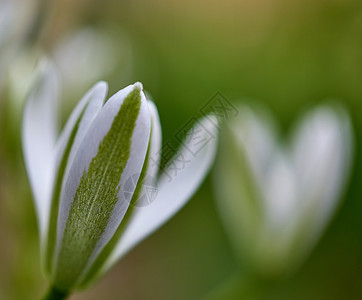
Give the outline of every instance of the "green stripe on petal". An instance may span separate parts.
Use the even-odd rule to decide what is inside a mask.
[[[87,170],[84,171],[70,208],[64,231],[62,242],[57,262],[57,268],[54,282],[58,289],[67,290],[74,285],[86,266],[106,228],[118,199],[121,177],[130,155],[132,137],[141,105],[140,87],[135,86],[134,90],[126,97],[120,109],[114,119],[110,129],[99,145],[98,151],[97,155],[93,158]]]
[[[135,207],[134,203],[138,200],[139,196],[142,191],[143,185],[141,184],[137,184],[136,188],[132,197],[130,205],[121,223],[114,234],[111,239],[103,249],[92,264],[90,268],[79,284],[79,288],[84,288],[95,280],[99,277],[99,273],[102,272],[102,267],[106,261],[121,237],[126,228],[133,213]],[[138,182],[139,183],[143,181],[147,175],[148,168],[149,164],[149,159],[151,139],[150,141],[147,153],[145,160]]]
[[[107,244],[102,250],[90,267],[82,277],[80,282],[77,284],[77,288],[84,288],[91,284],[106,272],[113,264],[107,264],[107,262],[112,255],[115,247],[118,243],[122,235],[126,229],[136,208],[139,196],[143,194],[143,183],[146,177],[150,176],[154,179],[156,179],[158,171],[158,164],[153,162],[160,154],[161,142],[162,136],[160,122],[156,106],[152,101],[147,100],[148,108],[150,112],[151,120],[151,127],[150,138],[144,165],[141,172],[136,188],[132,197],[131,204],[116,231],[109,242]]]

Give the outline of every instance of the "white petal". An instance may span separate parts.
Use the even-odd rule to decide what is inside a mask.
[[[229,120],[221,138],[219,154],[216,167],[213,173],[216,201],[222,220],[232,243],[237,253],[241,253],[249,258],[257,256],[258,245],[265,221],[265,216],[274,215],[265,204],[264,189],[269,179],[270,167],[279,150],[276,139],[276,131],[272,121],[268,114],[258,111],[247,106],[238,106],[239,113],[236,118]]]
[[[301,196],[299,209],[304,213],[304,218],[308,218],[308,225],[310,232],[310,243],[314,242],[319,236],[333,213],[335,209],[347,179],[351,162],[352,150],[352,138],[350,121],[347,114],[341,110],[337,111],[330,107],[325,106],[317,109],[307,116],[300,125],[296,132],[293,150],[293,155],[294,163],[298,178],[299,192]]]
[[[144,206],[149,205],[150,201],[150,196],[155,190],[157,183],[157,178],[159,170],[161,154],[162,133],[161,128],[158,112],[156,107],[152,101],[148,100],[148,105],[151,117],[151,134],[150,143],[147,156],[146,155],[147,162],[143,167],[142,172],[146,171],[142,176],[137,184],[138,186],[142,186],[141,191],[137,192],[140,197],[132,199],[132,206]]]
[[[275,234],[281,236],[283,232],[287,231],[288,226],[296,220],[296,214],[298,213],[297,200],[297,189],[296,187],[297,181],[294,170],[290,162],[289,157],[286,157],[285,152],[280,149],[274,155],[272,160],[268,168],[265,173],[265,181],[262,187],[265,215],[266,219],[265,230],[271,234]]]
[[[277,138],[276,129],[271,117],[265,112],[260,109],[258,111],[247,106],[239,106],[239,116],[231,121],[230,127],[240,149],[240,152],[246,156],[252,172],[258,182],[260,189],[264,184],[265,180],[265,172],[269,167],[275,153],[279,151],[276,138]]]
[[[117,93],[109,99],[91,124],[81,143],[73,161],[69,174],[66,175],[64,188],[62,192],[58,223],[57,244],[57,248],[59,248],[69,211],[74,195],[84,171],[87,170],[92,159],[97,155],[100,142],[101,142],[110,129],[115,117],[128,94],[133,91],[136,86],[139,87],[139,83],[128,86]],[[94,252],[93,259],[110,239],[121,221],[127,209],[129,204],[125,199],[122,188],[127,180],[135,175],[140,174],[145,158],[149,140],[150,128],[150,119],[149,112],[146,100],[141,90],[141,106],[132,137],[130,155],[122,175],[120,183],[119,199],[114,209],[109,223]]]
[[[271,117],[264,111],[260,109],[256,110],[246,106],[239,106],[239,117],[232,120],[230,126],[233,137],[239,149],[240,162],[244,161],[246,166],[240,168],[240,185],[245,187],[241,188],[246,191],[250,191],[253,185],[255,189],[252,195],[239,192],[240,201],[250,202],[252,197],[256,202],[252,209],[258,208],[266,221],[265,228],[268,232],[273,230],[279,231],[285,229],[290,219],[293,219],[295,207],[296,197],[295,176],[294,171],[290,164],[290,160],[283,149],[278,145],[276,127]],[[244,211],[251,216],[254,213]],[[249,180],[253,180],[252,184],[248,183]],[[244,217],[245,221],[251,217]],[[222,172],[222,177],[226,172]],[[248,206],[243,209],[246,210]]]
[[[136,208],[126,229],[115,249],[108,260],[103,267],[103,270],[107,270],[128,251],[170,219],[192,196],[201,183],[213,163],[217,147],[217,127],[215,127],[216,120],[211,121],[205,118],[195,125],[193,132],[197,134],[197,138],[206,139],[203,146],[192,144],[192,138],[196,136],[191,135],[189,140],[186,146],[182,148],[176,156],[175,160],[181,157],[188,162],[180,172],[175,175],[172,164],[168,167],[159,180],[157,197],[149,206]],[[195,148],[201,148],[197,154],[193,155],[190,150],[194,153]],[[172,176],[171,181],[168,175]]]
[[[24,110],[22,139],[25,163],[35,200],[35,205],[39,224],[42,244],[44,241],[44,236],[48,219],[50,201],[51,185],[53,174],[53,155],[56,137],[56,106],[59,96],[59,87],[58,76],[53,65],[48,63],[44,68],[38,82],[32,90]]]
[[[152,125],[151,132],[151,140],[149,157],[149,161],[147,174],[148,174],[153,177],[156,178],[159,170],[159,164],[153,162],[158,162],[160,161],[160,157],[162,140],[162,133],[161,126],[157,109],[155,105],[152,101],[148,100],[148,104],[150,112]]]
[[[90,89],[77,105],[70,116],[58,140],[56,150],[57,154],[57,163],[59,163],[62,157],[72,131],[84,109],[86,105],[87,106],[78,128],[77,132],[68,160],[68,166],[71,164],[77,151],[80,144],[91,123],[94,119],[102,107],[108,90],[108,86],[106,82],[98,82],[94,87]],[[69,166],[67,170],[69,173]]]
[[[105,82],[99,82],[84,96],[74,109],[63,130],[57,143],[54,160],[54,168],[55,172],[53,185],[52,188],[52,196],[49,220],[47,247],[47,254],[48,260],[47,267],[48,271],[52,268],[49,259],[53,258],[54,244],[55,243],[61,192],[64,188],[65,182],[63,179],[68,177],[72,163],[77,152],[80,144],[89,128],[90,125],[102,107],[107,93],[108,87]],[[76,135],[72,137],[73,133]],[[67,148],[67,154],[65,152]]]

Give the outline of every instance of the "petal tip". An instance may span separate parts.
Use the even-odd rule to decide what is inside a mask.
[[[103,81],[100,81],[95,84],[95,88],[98,88],[108,90],[108,84],[107,82],[102,80]]]
[[[143,84],[140,82],[136,82],[134,85],[135,89],[137,89],[141,91],[143,91]]]

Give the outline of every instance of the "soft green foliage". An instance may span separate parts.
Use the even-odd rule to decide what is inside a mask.
[[[126,98],[112,124],[111,128],[99,146],[98,153],[92,160],[88,169],[84,171],[83,175],[71,206],[65,228],[62,242],[58,259],[54,285],[60,289],[67,290],[74,285],[86,266],[97,244],[105,230],[114,208],[118,200],[119,184],[123,171],[127,163],[130,154],[132,133],[134,129],[140,108],[141,103],[140,90],[136,87]]]

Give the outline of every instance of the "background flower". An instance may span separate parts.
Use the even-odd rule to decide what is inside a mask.
[[[55,63],[58,67],[62,82],[62,93],[63,105],[67,110],[74,105],[74,99],[82,96],[84,92],[97,82],[101,78],[109,78],[114,74],[116,70],[122,70],[122,72],[116,72],[116,76],[119,82],[124,82],[129,80],[131,73],[133,64],[132,53],[132,48],[126,35],[114,30],[113,26],[84,26],[63,34],[53,46],[52,53]]]
[[[268,114],[246,106],[239,106],[239,116],[227,124],[227,131],[221,144],[218,167],[215,172],[215,184],[219,210],[230,237],[243,264],[248,265],[263,276],[273,276],[284,275],[294,269],[306,256],[318,240],[333,215],[344,190],[351,164],[352,146],[352,137],[350,121],[345,111],[331,106],[322,106],[315,109],[298,122],[287,143],[280,142],[278,133],[272,119]]]
[[[32,24],[37,11],[37,0],[24,1],[18,0],[2,0],[0,3],[0,88],[1,88],[3,77],[10,63],[22,49],[22,48],[26,43]]]

